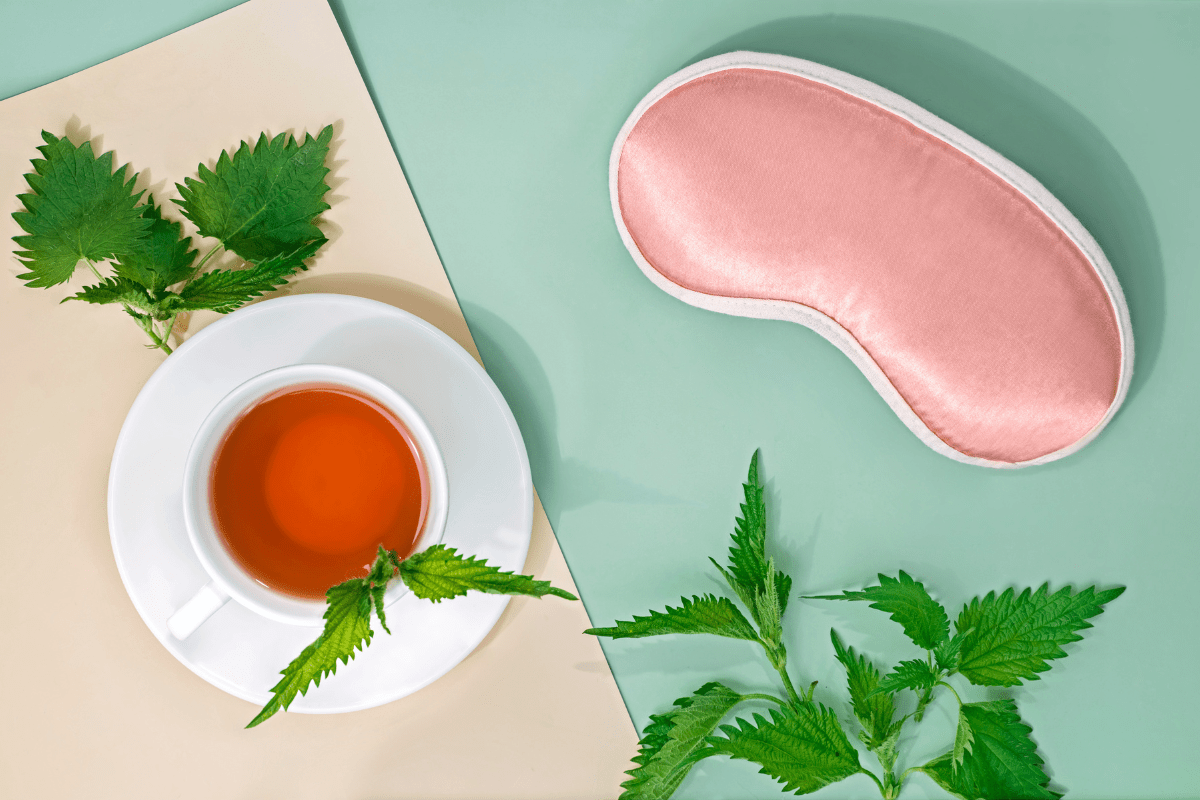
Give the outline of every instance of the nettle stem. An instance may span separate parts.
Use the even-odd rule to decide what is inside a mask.
[[[173,351],[166,340],[167,336],[160,336],[155,332],[152,319],[148,319],[143,328],[152,341],[155,348],[163,350],[166,354],[170,355]],[[126,308],[130,307],[126,303]]]
[[[888,800],[898,797],[903,784],[904,778],[897,779],[894,771],[897,754],[893,747],[889,756],[876,751],[876,755],[884,772],[883,791],[884,797]]]
[[[199,275],[201,270],[204,265],[218,250],[223,249],[223,244],[219,242],[207,252],[201,259],[194,268],[192,277]],[[191,278],[188,279],[190,282]]]
[[[173,351],[165,340],[165,337],[161,338],[153,331],[153,323],[152,320],[141,326],[152,341],[155,348],[164,350],[168,355]],[[92,261],[85,259],[84,261],[93,274],[99,280],[103,282],[104,278]],[[122,302],[123,307],[131,314],[141,314],[137,310],[132,307],[126,302]]]
[[[798,707],[805,701],[797,692],[786,670],[786,654],[773,652],[764,642],[764,647],[767,651],[769,660],[780,676],[792,705]],[[808,697],[811,702],[811,690]]]
[[[943,686],[949,689],[954,695],[958,701],[959,705],[962,706],[963,702],[960,696],[951,684],[941,680],[939,680],[934,686]]]
[[[762,693],[751,693],[742,695],[742,700],[749,700],[753,699],[769,701],[779,704],[781,706],[786,706],[787,702],[773,695]]]
[[[179,315],[179,312],[175,312],[167,322],[162,335],[162,339],[168,348],[168,353],[172,352],[169,343],[170,337],[174,329],[176,321]]]
[[[164,329],[161,335],[161,345],[169,355],[173,351],[169,344],[171,336],[174,330],[180,312],[175,312],[167,321]],[[209,259],[219,250],[223,249],[223,244],[219,242],[207,252],[196,265],[192,273],[192,277],[183,283],[184,286],[185,284],[201,273],[202,268]]]
[[[889,793],[889,791],[875,774],[866,769],[861,769],[861,773],[866,775],[874,781],[885,800],[892,800],[896,797],[896,793]]]
[[[779,671],[786,690],[793,704],[798,706],[803,702],[794,687],[785,669],[780,667]]]
[[[173,352],[172,348],[166,341],[155,334],[152,329],[146,329],[155,347],[162,350],[169,355]]]

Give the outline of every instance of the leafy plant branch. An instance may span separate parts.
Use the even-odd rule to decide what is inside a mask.
[[[33,172],[24,175],[30,191],[17,196],[23,208],[12,215],[25,233],[14,237],[16,257],[27,271],[17,276],[32,288],[47,288],[67,282],[82,261],[97,281],[64,300],[120,305],[152,341],[149,346],[171,353],[170,338],[180,314],[205,308],[224,314],[288,282],[326,241],[315,221],[326,208],[326,159],[333,132],[327,125],[315,138],[308,134],[301,142],[284,133],[269,139],[262,133],[253,147],[244,141],[233,155],[223,151],[212,171],[201,163],[197,176],[175,185],[181,197],[173,201],[201,236],[217,240],[197,263],[191,238],[182,236],[182,225],[165,217],[151,195],[133,191],[138,175],[128,176],[129,164],[114,170],[112,151],[95,156],[89,141],[77,146],[43,130],[42,158],[32,159]],[[242,262],[236,269],[203,271],[215,254],[230,251]]]
[[[505,572],[476,557],[461,555],[453,548],[438,544],[401,559],[396,552],[380,547],[366,577],[349,579],[327,590],[323,632],[281,672],[282,678],[272,689],[272,698],[246,727],[255,727],[281,710],[286,710],[298,694],[304,695],[325,678],[335,673],[338,663],[347,664],[373,641],[372,614],[378,619],[380,627],[390,635],[385,613],[385,593],[390,582],[397,577],[419,598],[436,603],[465,595],[470,591],[496,594],[540,597],[550,595],[569,600],[578,600],[573,594],[530,576]]]
[[[751,761],[793,793],[805,794],[854,775],[867,775],[886,799],[898,798],[909,775],[922,771],[953,796],[963,798],[1055,798],[1028,725],[1023,722],[1012,699],[967,703],[948,679],[958,675],[973,685],[1010,687],[1039,678],[1090,623],[1123,589],[1070,588],[993,592],[966,603],[951,629],[950,618],[922,583],[900,570],[895,577],[880,573],[877,585],[808,599],[866,602],[898,623],[924,656],[901,661],[885,674],[866,656],[845,645],[836,631],[829,631],[834,655],[846,672],[850,708],[860,744],[879,762],[879,774],[863,765],[835,711],[814,700],[815,682],[797,693],[787,671],[782,623],[792,582],[766,554],[766,511],[755,452],[751,460],[741,512],[735,523],[728,566],[712,561],[749,617],[729,598],[707,595],[683,598],[680,606],[585,632],[602,637],[627,638],[675,634],[706,634],[757,642],[782,680],[788,700],[761,693],[740,694],[717,682],[707,683],[664,714],[650,716],[621,797],[625,800],[661,800],[673,794],[698,760],[720,755]],[[908,721],[919,723],[940,689],[948,689],[959,703],[955,740],[941,756],[898,772],[900,735]],[[759,713],[722,724],[738,705],[752,699],[775,703],[766,716]],[[896,695],[913,691],[915,710],[897,718]]]

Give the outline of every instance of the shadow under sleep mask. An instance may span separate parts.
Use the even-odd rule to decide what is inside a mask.
[[[1058,200],[1027,173],[990,149],[920,107],[874,84],[819,64],[784,56],[737,52],[703,60],[667,78],[639,103],[619,133],[610,160],[610,192],[618,230],[639,268],[660,288],[693,306],[734,315],[794,321],[815,330],[847,354],[906,425],[933,450],[964,463],[1007,468],[1047,463],[1081,449],[1108,423],[1126,395],[1132,373],[1133,344],[1128,311],[1115,275],[1095,240]]]

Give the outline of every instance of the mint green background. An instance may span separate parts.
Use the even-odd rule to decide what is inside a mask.
[[[512,405],[528,442],[534,477],[592,618],[598,625],[699,592],[720,590],[704,557],[723,552],[749,454],[762,447],[776,555],[804,593],[860,586],[877,571],[902,568],[925,580],[952,611],[974,593],[1015,585],[1126,584],[1130,589],[1040,682],[1013,691],[1060,788],[1084,798],[1200,797],[1197,565],[1200,325],[1200,96],[1200,6],[1193,3],[829,2],[684,2],[406,3],[348,0],[334,4],[400,157],[488,367]],[[1075,213],[1107,250],[1129,299],[1138,351],[1132,392],[1120,414],[1092,446],[1062,462],[1013,473],[965,466],[936,455],[909,433],[846,358],[814,333],[791,324],[724,317],[688,307],[652,287],[627,256],[611,220],[606,180],[610,143],[632,107],[659,79],[700,58],[740,47],[807,57],[880,83],[952,122],[1033,173]],[[140,45],[233,5],[225,1],[0,2],[0,98],[24,91]],[[752,644],[678,637],[606,644],[606,651],[636,725],[713,677],[745,690],[776,685]],[[832,660],[827,631],[835,624],[849,642],[892,661],[917,655],[877,611],[793,599],[786,632],[795,675],[819,682],[817,698],[841,704],[841,677]],[[678,794],[682,798],[778,797],[775,785],[744,762],[712,761],[700,764]],[[937,755],[952,735],[951,707],[932,711],[910,749],[912,759]],[[821,797],[871,797],[875,789],[861,776],[822,791]],[[911,779],[905,797],[944,796],[921,776]],[[1006,695],[969,687],[971,699]]]

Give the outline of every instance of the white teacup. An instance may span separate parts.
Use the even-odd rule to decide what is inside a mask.
[[[413,552],[438,543],[444,531],[448,510],[448,484],[445,466],[433,435],[415,408],[399,393],[377,379],[348,368],[318,364],[301,364],[278,368],[253,377],[230,392],[210,412],[194,438],[184,467],[183,508],[188,537],[195,552],[211,581],[169,618],[167,627],[177,639],[185,639],[231,598],[261,616],[292,625],[321,626],[325,609],[324,601],[298,598],[270,589],[247,573],[228,552],[215,526],[211,504],[211,475],[216,453],[235,420],[266,396],[289,387],[314,384],[342,386],[369,397],[391,412],[407,429],[417,447],[427,478],[428,506]],[[394,581],[385,594],[385,605],[389,605],[408,591],[401,581]]]

